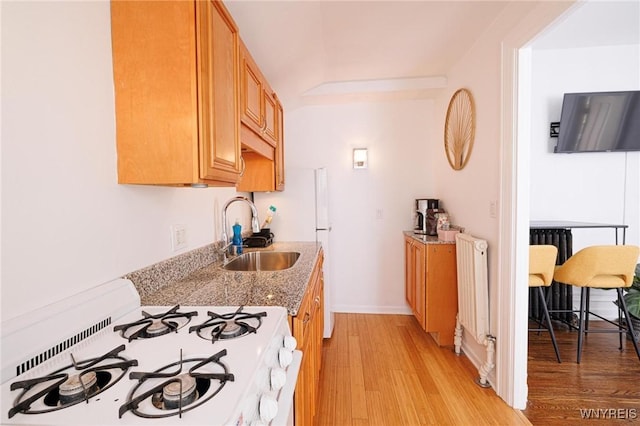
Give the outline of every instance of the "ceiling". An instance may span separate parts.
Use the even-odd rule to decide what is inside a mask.
[[[310,98],[314,104],[327,95],[346,97],[355,93],[388,92],[395,90],[427,91],[446,86],[446,73],[473,45],[479,34],[488,28],[497,17],[512,1],[433,1],[379,1],[291,0],[279,1],[257,0],[225,0],[226,5],[239,27],[242,38],[267,79],[287,106]],[[591,0],[575,7],[532,43],[533,48],[557,48],[615,44],[638,43],[640,31],[639,0],[608,2]]]
[[[537,37],[532,44],[533,48],[541,49],[583,48],[588,47],[621,45],[630,44],[640,44],[640,0],[622,1],[607,1],[599,0],[586,2],[569,11],[567,15],[560,18],[545,32]]]

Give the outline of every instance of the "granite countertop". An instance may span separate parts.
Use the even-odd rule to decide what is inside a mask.
[[[266,306],[284,306],[292,316],[297,315],[306,288],[322,245],[315,242],[277,242],[265,249],[245,249],[245,252],[257,250],[264,251],[288,251],[299,252],[300,256],[294,266],[288,269],[279,271],[262,271],[244,272],[222,270],[222,263],[218,261],[209,264],[191,273],[185,277],[171,282],[152,292],[143,292],[139,289],[142,306],[164,306],[180,304],[187,306],[237,306],[241,305]]]
[[[404,235],[409,237],[424,244],[455,244],[455,241],[447,241],[439,240],[438,236],[433,236],[421,234],[417,234],[412,231],[403,231]]]

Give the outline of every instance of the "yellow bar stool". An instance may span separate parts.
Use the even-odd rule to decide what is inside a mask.
[[[639,247],[631,245],[605,245],[587,247],[577,252],[562,265],[556,268],[554,276],[555,281],[575,286],[581,287],[578,346],[577,353],[577,362],[580,363],[584,335],[589,332],[619,332],[620,346],[622,351],[622,338],[625,333],[630,334],[634,348],[640,360],[640,352],[637,343],[633,335],[633,328],[623,296],[622,289],[631,286],[640,251]],[[617,290],[619,318],[617,323],[589,311],[590,288],[613,289]],[[618,329],[595,329],[589,330],[588,324],[590,314],[611,324],[616,325]],[[622,310],[626,323],[626,327],[621,324],[620,310]]]
[[[537,292],[543,312],[546,325],[542,322],[536,319],[542,328],[530,328],[529,331],[548,331],[550,335],[558,363],[561,363],[561,360],[557,343],[548,310],[545,293],[542,287],[549,287],[553,280],[558,250],[554,245],[533,245],[529,247],[529,287],[533,288],[537,288]]]

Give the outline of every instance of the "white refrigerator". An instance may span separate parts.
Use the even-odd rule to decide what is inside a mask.
[[[321,243],[324,251],[324,338],[330,338],[332,333],[334,324],[334,315],[332,311],[331,295],[332,291],[330,238],[331,230],[329,215],[327,172],[326,168],[291,168],[286,170],[286,180],[284,192],[254,193],[254,202],[257,208],[261,222],[264,221],[270,206],[274,206],[276,211],[269,226],[274,236],[274,241],[315,241]]]

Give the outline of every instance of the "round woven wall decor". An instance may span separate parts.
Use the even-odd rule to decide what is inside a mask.
[[[445,123],[444,136],[444,146],[448,161],[451,167],[455,170],[460,170],[465,167],[470,157],[473,147],[475,132],[475,107],[471,93],[466,89],[459,89],[453,94],[448,107]]]

